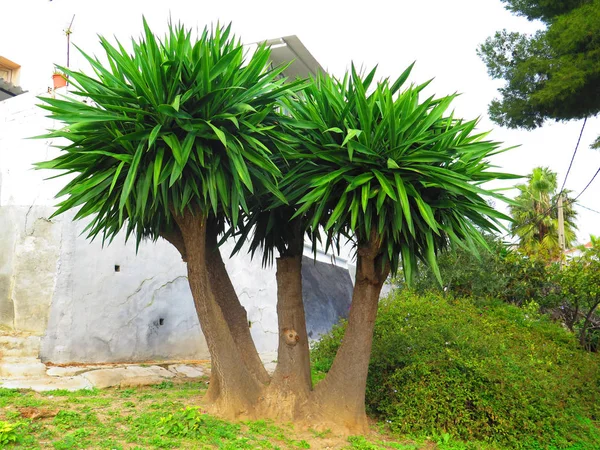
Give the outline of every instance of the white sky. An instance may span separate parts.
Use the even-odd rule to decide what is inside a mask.
[[[116,36],[123,42],[141,33],[143,13],[156,33],[163,34],[169,16],[189,27],[203,27],[219,20],[223,23],[233,22],[233,30],[246,43],[295,34],[327,71],[336,75],[342,75],[351,62],[369,67],[379,64],[379,76],[397,77],[413,60],[417,62],[411,80],[419,82],[436,77],[427,93],[441,95],[457,92],[463,93],[454,103],[457,117],[472,118],[481,116],[480,130],[494,129],[490,139],[521,147],[494,158],[494,162],[508,172],[528,174],[534,166],[545,165],[558,173],[561,186],[583,122],[551,123],[533,132],[503,129],[491,123],[487,116],[487,106],[502,83],[489,78],[485,66],[476,54],[476,49],[486,38],[502,28],[530,33],[539,25],[514,16],[504,9],[500,0],[422,0],[417,2],[372,0],[368,1],[308,0],[295,2],[229,1],[222,0],[172,1],[110,0],[99,1],[79,0],[0,0],[0,54],[22,65],[21,84],[25,90],[41,93],[50,85],[53,63],[66,64],[66,39],[64,33],[74,15],[72,42],[91,54],[99,52],[97,33],[109,37]],[[588,148],[600,131],[600,118],[588,120],[575,161],[567,182],[567,188],[579,193],[600,166],[600,152]],[[579,240],[587,242],[589,234],[600,234],[600,214],[578,207]],[[582,205],[600,212],[600,175],[580,198]],[[73,47],[70,66],[77,67],[82,61]]]

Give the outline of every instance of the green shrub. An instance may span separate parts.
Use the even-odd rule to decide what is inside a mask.
[[[415,435],[441,435],[448,433],[461,439],[486,441],[512,448],[600,448],[600,434],[594,422],[600,415],[600,375],[598,355],[582,351],[571,333],[537,313],[535,303],[521,308],[498,301],[457,300],[436,294],[419,296],[406,292],[397,292],[381,303],[375,331],[367,390],[367,407],[372,414],[388,423],[393,432]],[[343,332],[343,324],[320,341],[313,350],[314,367],[326,371],[331,364]]]
[[[21,427],[22,427],[23,423],[19,422],[13,423],[2,421],[0,421],[0,448],[4,448],[11,444],[15,444],[20,440],[21,436],[19,432]]]
[[[600,261],[593,251],[588,254],[571,260],[560,270],[555,270],[553,275],[558,288],[553,294],[556,303],[561,304],[557,311],[568,328],[577,332],[581,346],[589,350],[597,351],[599,344],[600,318],[597,313],[600,302]]]
[[[484,237],[489,247],[489,251],[482,246],[478,245],[479,257],[466,249],[458,248],[440,253],[438,263],[445,291],[456,296],[493,297],[518,305],[534,299],[544,310],[557,306],[554,297],[547,295],[557,289],[553,280],[553,265],[509,249],[506,244],[495,237],[488,235]],[[423,265],[415,282],[414,291],[421,293],[442,290],[430,268]],[[402,280],[397,281],[402,286]]]

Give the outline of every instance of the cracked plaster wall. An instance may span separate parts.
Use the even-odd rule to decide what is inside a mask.
[[[37,339],[36,356],[55,363],[82,362],[113,362],[179,359],[207,359],[209,355],[195,312],[184,265],[175,249],[165,241],[142,243],[136,255],[134,242],[126,244],[121,235],[104,249],[99,241],[90,242],[80,235],[87,223],[72,221],[73,212],[49,220],[55,202],[54,195],[68,179],[43,180],[54,173],[32,170],[31,163],[52,158],[57,152],[47,140],[25,140],[31,136],[40,134],[58,125],[44,117],[44,111],[34,106],[38,102],[31,93],[0,102],[0,357],[4,338]],[[234,244],[225,242],[222,252],[230,276],[242,303],[246,307],[253,337],[260,353],[274,352],[277,348],[276,284],[274,268],[261,268],[260,257],[253,261],[246,255],[227,260]],[[345,310],[350,298],[339,298]],[[320,320],[317,333],[327,327]]]

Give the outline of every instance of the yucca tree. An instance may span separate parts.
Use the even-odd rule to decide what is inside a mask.
[[[101,38],[108,65],[82,52],[93,69],[95,77],[61,67],[70,78],[71,94],[62,98],[41,98],[51,117],[64,123],[64,127],[45,136],[68,140],[59,156],[52,160],[37,164],[39,168],[59,170],[75,176],[57,196],[65,196],[55,215],[77,207],[76,219],[89,218],[88,237],[111,241],[121,229],[137,240],[165,238],[178,249],[187,265],[189,282],[198,315],[213,361],[210,389],[207,395],[218,411],[230,416],[250,410],[269,378],[251,340],[245,309],[239,303],[217,247],[217,237],[230,222],[234,224],[255,193],[266,191],[276,198],[284,199],[276,186],[281,173],[271,159],[274,137],[270,132],[277,120],[276,108],[281,98],[300,86],[297,82],[285,84],[281,75],[285,67],[270,68],[268,47],[261,46],[250,56],[246,55],[243,44],[231,34],[230,26],[207,29],[196,39],[181,26],[170,25],[164,40],[157,39],[144,20],[144,35],[138,40],[132,40],[130,52],[119,43],[115,46]]]
[[[510,212],[513,219],[511,226],[511,233],[519,238],[519,247],[522,252],[531,256],[536,256],[548,261],[555,260],[560,257],[560,247],[558,237],[558,195],[557,174],[546,167],[537,167],[528,175],[526,184],[520,184],[516,186],[520,193],[515,199],[515,204],[510,206]],[[569,196],[570,191],[563,191],[563,212],[565,227],[565,243],[568,248],[572,246],[576,239],[576,233],[577,227],[575,222],[577,214],[573,206],[573,201]]]
[[[68,141],[58,158],[37,165],[75,176],[58,195],[65,197],[55,214],[76,208],[76,219],[88,218],[88,234],[110,242],[121,229],[137,240],[165,238],[178,249],[188,268],[188,277],[196,309],[212,358],[212,378],[207,396],[216,410],[227,416],[260,416],[296,419],[321,418],[324,422],[352,429],[365,428],[364,393],[378,295],[388,273],[402,267],[409,281],[420,258],[435,269],[436,252],[452,243],[469,247],[482,240],[478,231],[496,229],[496,219],[505,217],[488,206],[484,195],[499,196],[478,186],[491,179],[511,177],[491,171],[486,158],[498,151],[498,144],[484,140],[484,134],[474,134],[475,121],[465,122],[444,115],[453,97],[418,101],[423,85],[400,90],[410,72],[410,67],[397,81],[373,84],[375,70],[362,78],[354,70],[341,81],[325,75],[308,84],[299,82],[288,84],[280,77],[284,68],[270,68],[268,49],[262,46],[246,59],[241,43],[231,36],[229,26],[204,31],[195,42],[184,28],[171,26],[163,41],[156,38],[144,22],[144,37],[132,43],[130,52],[101,38],[108,66],[84,54],[95,72],[94,77],[66,69],[74,92],[61,99],[44,98],[44,108],[65,126],[44,136]],[[301,293],[301,258],[305,234],[332,247],[343,237],[353,240],[357,250],[357,275],[347,334],[326,380],[312,390],[309,373],[308,348]],[[252,248],[264,247],[267,261],[278,249],[278,306],[280,330],[280,363],[271,382],[260,362],[248,330],[245,313],[236,296],[218,250],[217,237],[223,232],[234,233],[238,230],[252,238]]]
[[[411,72],[412,65],[397,80],[374,83],[375,70],[362,77],[354,69],[341,80],[322,74],[295,97],[287,98],[282,125],[289,135],[296,137],[299,145],[279,149],[284,156],[279,161],[284,177],[280,185],[289,202],[288,206],[276,199],[249,222],[255,226],[252,247],[263,247],[268,253],[275,247],[283,256],[278,259],[278,287],[286,292],[278,294],[278,310],[299,311],[301,305],[300,258],[289,251],[290,246],[303,241],[305,233],[312,238],[315,246],[322,238],[327,248],[335,248],[341,239],[348,238],[355,244],[357,259],[356,278],[347,331],[330,372],[314,389],[300,377],[292,378],[298,392],[311,391],[298,408],[305,416],[318,417],[323,423],[342,424],[357,431],[367,427],[364,399],[373,328],[380,291],[389,273],[402,268],[407,279],[412,280],[419,259],[431,265],[437,275],[436,253],[451,244],[472,248],[477,241],[485,246],[480,231],[497,230],[497,219],[509,219],[486,204],[484,196],[504,197],[479,186],[489,180],[516,177],[492,171],[486,159],[499,151],[497,143],[484,140],[485,134],[474,133],[476,121],[461,121],[445,114],[454,96],[419,101],[419,94],[427,84],[401,89]],[[304,349],[281,340],[279,358],[287,357],[295,363],[295,373],[303,373]],[[299,314],[289,324],[295,327],[292,335],[305,336],[303,317]],[[282,221],[294,224],[285,228],[276,225]],[[296,257],[294,264],[287,263],[290,257]]]

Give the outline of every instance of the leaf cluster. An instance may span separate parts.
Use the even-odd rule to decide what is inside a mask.
[[[493,179],[505,179],[513,176],[492,171],[487,158],[499,152],[499,144],[485,139],[487,133],[473,133],[477,122],[457,119],[446,113],[455,95],[419,100],[420,93],[428,83],[403,87],[412,69],[412,65],[395,80],[374,81],[376,68],[362,76],[354,68],[342,79],[323,75],[319,76],[296,96],[285,100],[285,107],[291,118],[282,120],[283,127],[303,143],[291,158],[293,167],[284,177],[284,190],[290,201],[298,206],[293,217],[302,217],[314,232],[325,231],[328,247],[341,236],[350,237],[359,246],[378,236],[383,255],[389,262],[394,273],[401,264],[409,280],[418,260],[426,261],[436,270],[435,255],[451,243],[473,249],[475,241],[482,242],[478,229],[497,230],[497,219],[508,219],[487,204],[482,195],[505,199],[493,191],[483,189],[480,185]]]
[[[66,139],[69,143],[58,158],[37,164],[38,168],[63,170],[60,176],[74,174],[74,178],[59,192],[58,196],[66,195],[55,214],[77,207],[76,219],[92,216],[88,229],[90,238],[100,235],[111,240],[123,226],[140,241],[142,237],[155,238],[172,227],[172,214],[187,209],[237,220],[240,209],[247,210],[248,198],[261,188],[281,197],[276,185],[280,172],[271,159],[273,137],[267,132],[274,127],[276,105],[280,97],[298,87],[298,83],[285,84],[281,75],[286,66],[271,68],[269,61],[270,50],[262,45],[249,57],[240,41],[231,34],[230,26],[204,30],[194,43],[189,30],[171,25],[164,40],[157,39],[144,20],[144,35],[131,43],[132,53],[119,43],[115,46],[100,37],[108,62],[107,68],[99,60],[82,52],[93,69],[95,77],[63,68],[73,88],[72,96],[59,99],[44,97],[41,107],[51,112],[51,117],[64,123],[64,127],[41,137]]]
[[[481,230],[497,230],[503,215],[487,204],[483,196],[505,197],[481,186],[488,181],[516,177],[494,171],[487,158],[503,150],[475,130],[477,122],[460,120],[447,112],[455,96],[419,98],[426,84],[405,86],[413,65],[394,80],[375,81],[376,69],[362,75],[353,67],[341,80],[323,73],[310,80],[287,82],[283,76],[286,66],[273,68],[265,44],[249,55],[231,32],[230,26],[204,30],[195,40],[184,27],[170,25],[167,35],[159,40],[144,21],[144,36],[131,42],[131,50],[101,38],[107,64],[82,52],[94,71],[94,77],[64,68],[74,90],[65,98],[43,98],[45,109],[65,126],[42,137],[67,141],[58,157],[36,165],[72,177],[57,196],[64,196],[55,215],[76,208],[75,219],[89,218],[88,236],[112,240],[123,227],[127,237],[158,239],[175,229],[173,216],[189,212],[209,217],[218,232],[241,233],[238,249],[247,237],[251,239],[251,252],[264,248],[266,263],[277,249],[280,254],[302,251],[305,232],[317,243],[324,239],[327,249],[345,237],[359,246],[376,240],[378,251],[395,273],[400,265],[411,280],[419,259],[431,265],[438,276],[436,254],[450,244],[475,249]]]
[[[531,35],[502,30],[486,40],[477,51],[485,63],[492,78],[506,80],[506,85],[499,90],[502,98],[493,100],[489,108],[490,117],[495,122],[506,127],[532,129],[541,126],[546,119],[563,120],[578,119],[598,114],[600,110],[600,93],[597,87],[600,82],[600,0],[576,0],[568,1],[542,0],[505,0],[508,9],[531,19],[543,19],[548,28]]]

